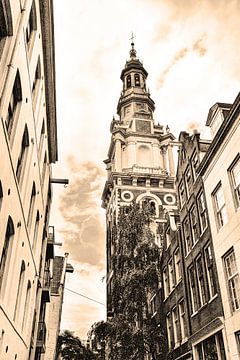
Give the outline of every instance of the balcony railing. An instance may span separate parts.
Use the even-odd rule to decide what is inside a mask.
[[[153,167],[151,168],[147,167],[143,167],[135,165],[132,166],[134,167],[129,168],[125,168],[124,167],[123,172],[127,172],[127,173],[131,172],[138,173],[150,174],[157,175],[167,175],[168,173],[167,171],[159,167]]]

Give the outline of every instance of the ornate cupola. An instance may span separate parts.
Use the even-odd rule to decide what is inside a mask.
[[[120,118],[123,122],[127,122],[129,118],[139,111],[144,112],[148,114],[147,118],[152,118],[152,114],[155,108],[154,102],[151,98],[149,93],[146,87],[146,81],[148,74],[144,68],[142,62],[138,59],[136,55],[136,51],[134,47],[134,43],[132,41],[131,46],[130,55],[130,59],[126,62],[125,67],[122,71],[120,77],[123,83],[123,89],[121,93],[117,108],[117,112]]]

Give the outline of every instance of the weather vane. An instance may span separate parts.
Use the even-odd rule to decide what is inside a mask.
[[[130,41],[131,39],[133,43],[133,39],[137,37],[135,35],[134,37],[133,31],[130,39]]]

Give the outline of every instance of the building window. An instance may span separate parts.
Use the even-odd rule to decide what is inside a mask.
[[[173,290],[175,285],[174,276],[173,263],[171,258],[168,263],[169,280],[169,284],[170,292]]]
[[[185,195],[184,185],[182,181],[181,182],[179,185],[179,189],[178,190],[179,194],[180,208],[183,206],[186,200]]]
[[[35,182],[33,182],[32,188],[30,201],[29,208],[27,223],[27,225],[30,227],[31,226],[32,218],[34,207],[36,195],[36,189]]]
[[[45,177],[46,173],[47,165],[47,155],[45,152],[44,158],[42,172],[42,183],[44,184]]]
[[[16,320],[17,319],[20,312],[19,309],[20,311],[22,296],[23,288],[25,272],[25,265],[24,261],[22,261],[21,266],[19,278],[16,301],[14,315],[14,320]]]
[[[191,226],[192,232],[193,244],[195,244],[198,240],[198,231],[197,214],[195,205],[193,205],[190,210],[190,214]]]
[[[189,221],[187,217],[186,217],[184,221],[183,222],[183,231],[185,243],[185,249],[186,255],[189,253],[192,248],[192,242],[190,230]]]
[[[152,317],[156,315],[157,313],[157,298],[156,294],[151,298],[150,302],[150,306],[151,312]]]
[[[195,270],[193,265],[191,265],[188,269],[188,276],[190,292],[191,308],[191,312],[192,314],[196,312],[197,310],[197,294],[196,287],[195,274]]]
[[[172,311],[173,328],[173,333],[174,343],[175,347],[179,346],[179,340],[180,342],[179,335],[179,327],[178,310],[176,306]]]
[[[148,212],[149,212],[150,215],[154,215],[155,217],[156,213],[156,208],[157,206],[156,201],[151,198],[148,198],[146,197],[142,200],[141,205],[143,209],[144,210]]]
[[[134,74],[134,78],[135,84],[136,87],[140,87],[140,75],[138,74]]]
[[[36,12],[35,1],[33,1],[32,6],[30,12],[28,23],[26,29],[26,38],[27,46],[30,42],[31,38],[34,31],[37,30],[37,25]]]
[[[29,281],[28,280],[26,295],[24,307],[23,317],[22,326],[22,330],[26,327],[28,314],[29,310],[30,299],[31,287],[31,282]]]
[[[179,247],[175,252],[174,257],[175,269],[176,283],[178,283],[181,279],[182,276],[181,271],[181,267],[180,254]]]
[[[169,285],[169,281],[168,274],[166,266],[163,270],[163,280],[164,292],[165,300],[168,296],[170,291]]]
[[[2,184],[0,180],[0,211],[1,209],[3,197],[3,193]]]
[[[235,160],[229,171],[230,175],[231,184],[234,196],[234,199],[236,207],[237,209],[240,205],[240,156],[239,153],[236,160],[235,158]]]
[[[127,82],[127,88],[130,88],[131,86],[131,75],[129,75],[131,74],[127,75],[127,80],[126,78]]]
[[[22,172],[23,174],[23,170],[26,163],[27,153],[27,149],[29,146],[29,135],[27,125],[25,125],[25,127],[23,135],[21,144],[21,148],[20,153],[18,159],[16,171],[16,176],[19,183],[20,183]]]
[[[209,297],[210,299],[216,295],[217,293],[216,279],[215,277],[213,263],[213,256],[212,251],[210,245],[208,245],[205,249],[205,258],[207,274],[208,285]]]
[[[35,99],[38,86],[39,82],[41,78],[41,66],[40,57],[38,57],[38,60],[35,72],[32,88],[32,95],[33,99]]]
[[[202,258],[200,255],[196,261],[197,275],[197,279],[199,298],[199,305],[200,307],[204,305],[206,302],[206,295],[204,283],[203,267],[202,262]]]
[[[6,1],[0,1],[0,61],[4,46],[7,36],[13,36],[12,23],[11,9],[9,3]]]
[[[22,91],[20,77],[19,71],[17,71],[15,79],[11,96],[9,102],[8,107],[8,111],[5,122],[8,135],[9,139],[11,136],[12,132],[15,118],[18,106],[22,100]]]
[[[237,345],[238,353],[240,356],[240,331],[236,331],[238,332],[235,332],[235,336]]]
[[[195,153],[194,154],[192,157],[191,162],[193,175],[193,179],[195,182],[197,175],[197,169],[199,165],[199,162],[198,155],[199,154]]]
[[[37,242],[38,232],[39,226],[40,216],[39,211],[37,211],[35,223],[34,232],[33,239],[32,248],[35,249]]]
[[[179,304],[179,313],[180,323],[181,339],[182,341],[185,340],[186,336],[186,322],[185,307],[184,300],[182,300]]]
[[[224,258],[225,271],[227,280],[228,287],[232,310],[235,311],[239,309],[240,309],[240,283],[236,260],[234,250],[232,249]]]
[[[202,342],[196,345],[195,350],[196,348],[197,358],[199,360],[226,360],[226,356],[224,346],[223,337],[221,332],[218,333],[206,339]]]
[[[171,240],[169,230],[167,230],[165,234],[166,238],[166,248],[168,248],[170,246],[171,242]]]
[[[224,225],[226,224],[227,220],[227,215],[225,202],[222,185],[220,184],[219,184],[216,189],[215,191],[214,189],[213,196],[214,206],[218,229],[219,229]]]
[[[2,250],[0,262],[0,291],[1,291],[4,279],[4,275],[5,277],[8,271],[7,270],[7,269],[10,257],[11,247],[12,249],[12,243],[14,232],[14,227],[13,222],[11,217],[9,217],[8,220],[6,231],[5,235],[4,242]]]
[[[40,155],[41,154],[43,146],[44,139],[45,135],[45,123],[44,119],[43,119],[41,131],[39,142],[39,148],[38,146],[39,150]]]
[[[172,321],[171,315],[169,312],[166,317],[166,324],[167,330],[168,344],[169,350],[173,348],[174,346],[174,340],[173,336]]]
[[[198,196],[197,200],[199,213],[200,219],[201,234],[206,229],[207,225],[207,215],[205,203],[203,193],[202,193]]]
[[[191,178],[191,172],[189,167],[188,167],[185,173],[185,178],[186,190],[186,194],[188,198],[190,194]]]

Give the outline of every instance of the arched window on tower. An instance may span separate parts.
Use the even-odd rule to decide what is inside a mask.
[[[140,76],[138,73],[134,75],[135,86],[138,87],[140,87]]]
[[[127,79],[126,80],[127,84],[127,88],[130,88],[131,86],[131,75],[129,75],[131,74],[127,75]]]
[[[18,182],[20,182],[22,171],[25,165],[26,161],[27,149],[29,146],[29,135],[27,125],[25,125],[24,133],[23,134],[21,146],[20,153],[18,159],[16,171],[16,176],[18,180]]]
[[[155,216],[156,214],[156,204],[155,200],[154,200],[151,198],[146,197],[142,200],[141,205],[144,210],[149,212],[150,214]]]
[[[12,243],[12,238],[14,234],[14,227],[13,222],[11,217],[9,216],[8,220],[7,225],[4,242],[1,255],[0,262],[0,291],[1,293],[3,283],[4,281],[4,277],[6,277],[7,271],[8,273],[7,269],[11,253]]]

